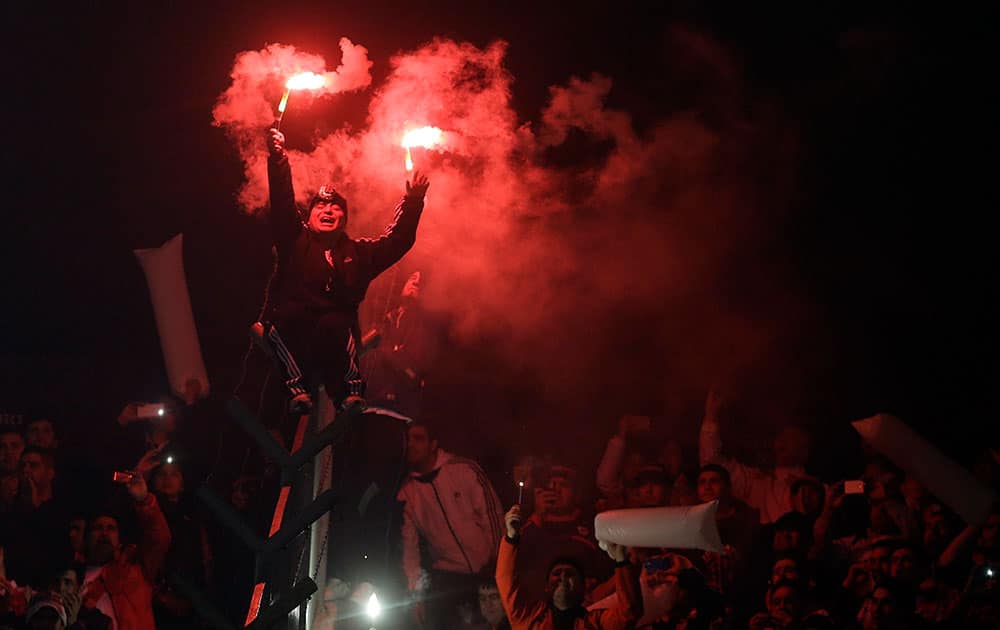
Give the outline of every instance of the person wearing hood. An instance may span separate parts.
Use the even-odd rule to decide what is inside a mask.
[[[498,496],[481,468],[476,462],[450,454],[439,447],[437,435],[426,422],[415,422],[408,427],[407,462],[411,472],[398,493],[398,500],[404,503],[402,533],[403,553],[402,562],[409,592],[414,600],[414,613],[419,623],[429,628],[453,628],[452,615],[459,603],[475,602],[477,597],[475,576],[495,559],[503,529],[503,512]],[[421,566],[421,546],[426,547],[429,566]],[[435,597],[424,597],[430,591]]]
[[[284,135],[273,127],[268,133],[268,178],[271,209],[269,215],[276,262],[261,321],[253,326],[264,346],[276,358],[291,396],[291,411],[298,413],[309,412],[318,385],[324,385],[330,398],[340,408],[364,406],[364,385],[357,363],[358,347],[361,337],[358,322],[358,309],[371,282],[380,274],[401,259],[413,245],[429,181],[417,171],[406,185],[405,195],[397,207],[394,221],[377,239],[355,239],[347,235],[348,202],[332,185],[321,186],[304,209],[297,208]]]

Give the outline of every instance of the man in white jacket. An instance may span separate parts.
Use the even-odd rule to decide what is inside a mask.
[[[810,454],[810,437],[803,429],[793,426],[784,427],[774,439],[774,469],[762,470],[723,456],[719,417],[725,401],[718,393],[713,391],[707,397],[704,416],[699,437],[700,465],[715,464],[724,466],[730,472],[732,495],[759,510],[761,524],[772,523],[787,512],[794,511],[791,490],[792,484],[798,480],[808,476],[804,466]]]
[[[397,496],[404,503],[402,532],[403,554],[402,562],[409,590],[414,599],[414,612],[417,622],[426,628],[451,628],[455,626],[455,612],[458,605],[475,603],[477,581],[471,578],[494,561],[503,531],[503,510],[496,493],[480,466],[474,461],[452,455],[439,448],[437,436],[426,423],[413,423],[408,430],[407,458],[411,473]],[[421,546],[426,550],[428,566],[421,566]]]

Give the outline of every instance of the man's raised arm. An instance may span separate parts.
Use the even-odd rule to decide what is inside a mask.
[[[377,275],[397,262],[415,243],[417,227],[423,210],[424,197],[429,186],[429,180],[418,171],[414,171],[412,182],[406,181],[406,193],[403,199],[397,206],[394,220],[379,238],[365,241],[372,249],[373,275]]]
[[[722,443],[719,419],[726,400],[716,391],[710,391],[707,397],[705,407],[705,413],[699,433],[699,464],[703,466],[710,464],[716,464],[724,466],[730,473],[732,490],[734,495],[742,500],[747,501],[751,496],[753,479],[760,476],[761,472],[733,459],[724,457],[722,453]]]
[[[267,163],[270,206],[269,218],[273,244],[280,250],[291,244],[301,228],[301,222],[296,208],[291,171],[287,154],[284,147],[285,139],[281,132],[273,128],[268,130],[267,144],[269,153]]]
[[[161,569],[172,539],[168,524],[155,496],[149,492],[144,477],[137,473],[128,483],[127,490],[133,499],[140,531],[140,537],[136,560],[140,566],[145,577],[151,584],[155,581]]]

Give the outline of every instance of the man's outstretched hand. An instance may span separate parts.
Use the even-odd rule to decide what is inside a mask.
[[[429,181],[427,177],[418,171],[414,171],[412,180],[406,182],[406,195],[409,197],[417,197],[422,199],[424,197],[429,186]]]
[[[606,551],[610,558],[619,563],[626,561],[628,558],[628,547],[616,543],[606,542]]]
[[[515,539],[519,534],[522,524],[521,506],[515,503],[505,515],[505,523],[507,532],[507,536],[511,539]]]
[[[280,157],[285,155],[285,138],[284,134],[274,128],[269,128],[267,135],[267,144],[269,152],[272,156]]]

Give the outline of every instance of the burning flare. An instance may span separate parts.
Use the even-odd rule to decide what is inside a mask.
[[[405,166],[407,171],[413,171],[413,164],[410,152],[411,147],[419,146],[425,148],[429,148],[442,142],[443,136],[443,131],[436,127],[425,126],[420,128],[414,129],[404,134],[401,145],[406,149]]]
[[[285,84],[286,90],[318,89],[324,87],[326,83],[324,76],[316,74],[312,72],[304,72],[291,76]]]
[[[323,75],[318,75],[312,72],[303,72],[292,76],[286,81],[285,90],[278,106],[279,115],[276,122],[276,128],[280,127],[280,123],[286,108],[289,96],[292,90],[303,90],[307,89],[314,90],[319,89],[325,86],[326,80]]]

